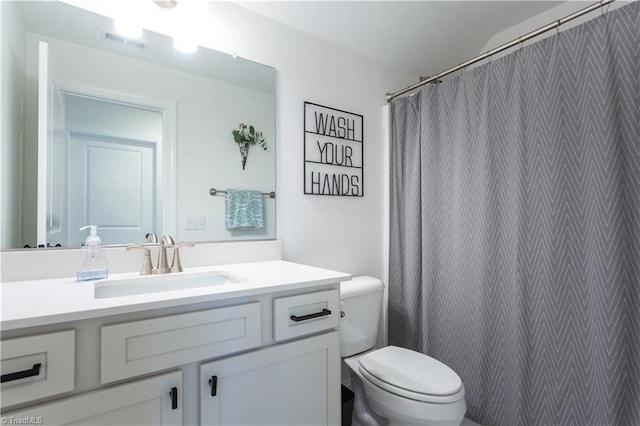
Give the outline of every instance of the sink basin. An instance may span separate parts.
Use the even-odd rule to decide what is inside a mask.
[[[169,274],[142,276],[133,278],[99,281],[95,283],[94,292],[94,298],[109,298],[177,290],[207,287],[212,287],[245,281],[241,278],[223,271],[207,271],[191,273],[187,272]]]

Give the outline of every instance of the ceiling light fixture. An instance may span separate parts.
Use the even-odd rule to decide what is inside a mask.
[[[171,9],[175,7],[178,3],[179,0],[152,0],[156,5],[164,9]]]
[[[143,35],[143,30],[141,22],[141,16],[143,15],[140,2],[138,1],[114,2],[114,7],[115,11],[114,18],[114,30],[119,34],[129,39],[140,39]]]
[[[198,43],[199,28],[201,28],[203,16],[205,16],[207,11],[205,0],[191,0],[187,1],[179,0],[178,6],[170,13],[173,32],[173,45],[176,50],[185,53],[193,53],[197,51]],[[157,3],[160,2],[173,2],[177,4],[178,0],[152,0]]]
[[[197,48],[197,44],[187,38],[183,37],[174,37],[173,42],[173,47],[177,50],[184,53],[192,53],[196,52]]]
[[[167,33],[173,33],[173,45],[176,50],[185,53],[195,53],[198,47],[194,34],[199,26],[202,16],[206,14],[206,0],[192,0],[188,2],[180,0],[134,0],[125,2],[113,2],[118,4],[118,11],[115,15],[114,28],[119,35],[133,40],[143,38],[142,21],[148,21],[150,17],[155,17],[156,21],[161,23],[167,28],[172,28]],[[158,7],[154,11],[154,5]]]

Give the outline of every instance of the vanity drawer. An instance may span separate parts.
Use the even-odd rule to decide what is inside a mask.
[[[280,341],[332,329],[338,328],[340,312],[339,303],[339,289],[323,291],[274,299],[274,340]]]
[[[74,390],[75,380],[75,330],[67,331],[3,340],[1,352],[1,370],[2,378],[1,389],[2,397],[2,408]]]
[[[235,306],[188,313],[101,327],[101,384],[118,380],[224,355],[261,345],[261,310],[259,302]]]

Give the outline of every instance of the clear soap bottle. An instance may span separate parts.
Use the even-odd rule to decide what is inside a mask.
[[[91,225],[80,228],[82,230],[89,228],[91,229],[90,234],[86,239],[81,261],[77,271],[77,281],[87,281],[107,278],[108,274],[108,269],[103,246],[101,244],[101,240],[97,233],[97,225]]]

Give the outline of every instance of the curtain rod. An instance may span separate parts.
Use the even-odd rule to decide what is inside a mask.
[[[520,37],[486,52],[436,75],[422,80],[417,83],[407,87],[394,93],[386,93],[386,99],[388,103],[397,97],[407,93],[415,89],[438,80],[446,76],[469,66],[526,41],[539,35],[556,28],[570,21],[602,7],[615,1],[616,0],[602,0],[585,8],[579,10],[565,17],[539,28]]]

